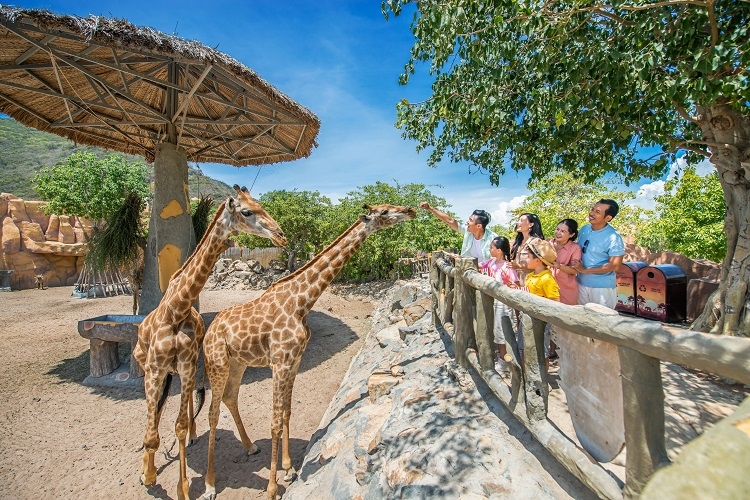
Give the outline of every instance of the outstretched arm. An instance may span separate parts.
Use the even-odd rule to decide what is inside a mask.
[[[430,212],[439,219],[454,230],[454,231],[459,232],[459,228],[458,223],[454,218],[443,212],[433,207],[427,202],[421,202],[419,206],[424,209]]]

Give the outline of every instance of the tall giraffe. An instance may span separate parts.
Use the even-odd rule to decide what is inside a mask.
[[[247,189],[234,185],[238,198],[230,197],[222,203],[194,252],[171,278],[164,295],[157,308],[147,315],[139,327],[137,344],[132,353],[145,373],[144,382],[148,416],[144,444],[141,481],[144,485],[155,484],[157,474],[154,462],[154,455],[160,444],[158,428],[163,403],[166,398],[172,373],[178,373],[181,383],[181,403],[175,427],[175,433],[179,442],[180,476],[178,487],[178,499],[188,498],[185,447],[188,428],[191,440],[196,436],[193,412],[193,393],[197,360],[204,333],[203,319],[193,306],[208,278],[218,257],[229,245],[228,238],[240,231],[271,239],[278,246],[286,246],[286,240],[278,224],[250,195]]]
[[[215,441],[220,405],[223,401],[232,414],[244,447],[248,454],[256,453],[259,449],[248,437],[238,411],[238,396],[243,374],[247,366],[258,367],[271,366],[273,374],[273,397],[271,435],[271,456],[270,475],[267,493],[268,498],[275,498],[277,491],[276,475],[278,458],[278,444],[283,432],[282,467],[286,472],[285,479],[292,479],[295,473],[289,453],[289,424],[293,386],[303,353],[311,334],[305,318],[323,292],[370,234],[416,216],[415,210],[409,207],[388,205],[365,206],[367,215],[360,215],[359,219],[323,251],[294,273],[276,282],[261,296],[247,303],[228,308],[218,313],[208,328],[204,344],[204,358],[212,392],[209,420],[210,427],[205,498],[214,499],[216,495],[214,464]]]

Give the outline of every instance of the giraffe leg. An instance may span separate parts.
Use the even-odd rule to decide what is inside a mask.
[[[246,368],[243,364],[230,359],[230,370],[229,377],[224,392],[222,400],[230,412],[240,435],[241,441],[246,453],[237,461],[247,461],[248,457],[257,453],[261,450],[252,442],[247,433],[241,418],[238,407],[238,400],[242,377]]]
[[[195,309],[191,309],[190,318],[183,323],[182,331],[192,332],[194,339],[191,344],[191,351],[195,351],[194,359],[190,360],[193,371],[193,375],[191,378],[194,388],[195,372],[197,368],[197,363],[201,348],[205,331],[204,321],[200,315]],[[188,446],[192,445],[197,438],[197,433],[195,420],[194,407],[193,390],[191,389],[189,396],[189,400],[188,414],[190,425]]]
[[[207,469],[205,479],[205,484],[206,488],[203,498],[209,500],[215,500],[216,496],[215,481],[215,469],[214,465],[215,453],[216,430],[218,425],[220,410],[220,405],[229,374],[229,366],[226,354],[220,347],[215,353],[210,349],[204,350],[204,360],[209,378],[211,390],[211,403],[208,416],[209,426]]]
[[[181,401],[177,420],[175,424],[175,432],[179,445],[180,476],[177,495],[179,500],[184,500],[188,498],[189,485],[186,468],[186,444],[188,433],[192,423],[191,409],[192,405],[192,394],[194,387],[197,356],[197,345],[188,337],[180,332],[178,343],[178,353],[177,368],[180,376],[181,386]]]
[[[278,489],[277,481],[278,453],[278,447],[282,432],[283,408],[284,390],[286,385],[284,379],[286,374],[282,373],[285,369],[272,366],[273,374],[273,398],[271,428],[271,459],[269,477],[269,481],[266,494],[269,500],[275,500]]]
[[[282,427],[282,467],[285,472],[284,481],[293,481],[296,477],[296,471],[292,464],[291,457],[289,451],[289,424],[291,412],[291,406],[293,391],[293,387],[299,363],[291,369],[290,369],[284,384],[283,390],[282,409],[282,419],[281,423]]]
[[[157,409],[159,397],[164,390],[166,390],[163,386],[166,372],[159,370],[154,370],[153,367],[147,367],[144,377],[144,387],[146,396],[147,408],[147,427],[143,442],[144,444],[144,452],[142,460],[142,473],[140,479],[141,483],[146,486],[153,485],[156,481],[156,477],[157,473],[155,465],[154,456],[160,445],[160,439],[158,431],[158,426],[161,415],[161,411]]]

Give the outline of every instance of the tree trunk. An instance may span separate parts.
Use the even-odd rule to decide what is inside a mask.
[[[727,253],[722,266],[720,286],[709,299],[701,316],[695,320],[692,328],[703,332],[750,337],[750,291],[748,287],[750,278],[750,116],[745,116],[723,104],[716,104],[703,108],[699,107],[697,120],[703,132],[703,138],[711,152],[710,160],[716,167],[723,190],[727,209],[725,220],[725,230],[727,237]]]

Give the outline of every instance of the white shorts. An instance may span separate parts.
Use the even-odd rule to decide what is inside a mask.
[[[505,336],[503,331],[502,318],[504,316],[511,318],[511,324],[515,324],[515,311],[502,302],[496,299],[494,302],[494,326],[493,330],[494,336],[494,342],[497,344],[506,344]],[[509,336],[516,335],[511,329]]]
[[[589,303],[594,303],[599,304],[611,309],[614,309],[617,303],[617,292],[616,288],[594,288],[585,286],[578,284],[578,304],[582,305]]]

